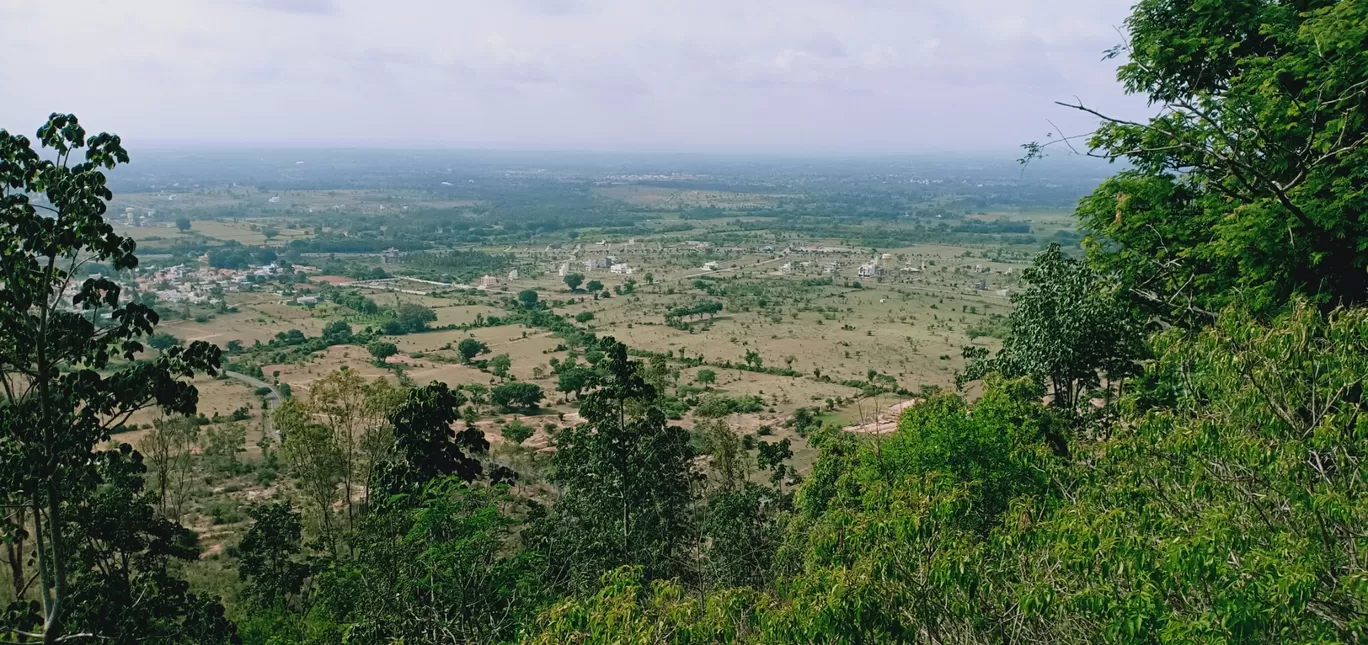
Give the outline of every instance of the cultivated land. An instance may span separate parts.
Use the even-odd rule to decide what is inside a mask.
[[[965,345],[996,348],[1019,274],[1043,241],[1072,231],[1072,219],[1063,209],[987,208],[962,212],[947,225],[939,214],[890,220],[809,216],[777,221],[772,214],[803,202],[804,194],[791,186],[737,191],[614,182],[573,197],[546,196],[547,201],[584,199],[597,214],[550,232],[498,235],[517,228],[517,218],[497,221],[498,201],[414,190],[284,190],[230,187],[123,194],[111,210],[118,231],[136,239],[147,262],[138,289],[160,294],[161,330],[184,342],[206,340],[228,351],[229,369],[254,373],[288,395],[308,401],[316,381],[342,368],[399,385],[496,385],[511,379],[538,384],[547,395],[538,410],[518,414],[482,404],[473,422],[493,443],[492,459],[519,469],[521,495],[551,498],[544,477],[556,430],[579,422],[574,395],[558,392],[555,363],[585,359],[585,350],[552,329],[503,321],[517,312],[520,292],[534,291],[542,307],[585,331],[622,340],[645,361],[665,360],[667,395],[678,399],[674,422],[691,429],[699,420],[693,406],[714,395],[759,403],[724,418],[737,433],[759,441],[791,440],[795,469],[805,475],[816,455],[794,417],[804,407],[825,424],[863,433],[888,431],[900,409],[930,390],[954,388]],[[246,523],[246,509],[260,500],[296,495],[262,456],[280,447],[268,417],[266,393],[237,380],[200,377],[201,409],[209,419],[201,433],[233,423],[245,429],[244,468],[207,474],[193,483],[186,519],[208,546],[198,585],[232,585],[215,563]],[[378,363],[363,345],[343,343],[304,353],[284,337],[317,338],[339,320],[364,338],[394,342],[398,353]],[[426,332],[390,334],[383,327],[406,304],[431,310]],[[143,442],[155,415],[136,416],[118,441]],[[516,420],[533,427],[533,436],[517,447],[502,437],[502,427]],[[473,366],[464,362],[455,348],[468,337],[489,347]],[[414,245],[409,239],[460,234],[469,228],[466,242]],[[670,312],[711,301],[722,310],[679,318]],[[495,376],[485,361],[503,354],[511,359],[507,376]],[[571,293],[564,272],[582,274],[584,285]],[[374,312],[341,302],[349,296],[365,297]],[[430,282],[366,280],[408,275]],[[176,218],[191,219],[189,231],[173,226]],[[705,369],[716,376],[710,384],[698,382]],[[592,280],[603,285],[597,296],[587,290]]]

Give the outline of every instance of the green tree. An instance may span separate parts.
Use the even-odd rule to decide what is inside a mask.
[[[183,232],[191,229],[192,223],[190,219],[186,217],[180,217],[175,220],[175,224],[177,229]]]
[[[700,369],[695,376],[695,380],[699,383],[704,385],[706,389],[716,382],[717,376],[716,372],[711,369]]]
[[[339,500],[339,485],[342,481],[346,465],[342,451],[329,428],[316,421],[311,410],[299,399],[291,399],[284,402],[272,412],[273,421],[281,436],[281,455],[287,464],[289,473],[296,486],[317,515],[318,530],[323,542],[334,556],[337,552],[337,531],[335,527],[334,506]]]
[[[179,522],[189,483],[194,470],[194,452],[197,442],[200,428],[195,418],[184,416],[157,419],[138,447],[152,477],[160,516]]]
[[[514,642],[518,629],[532,619],[547,600],[543,565],[534,553],[508,548],[517,542],[518,523],[508,511],[525,512],[520,501],[508,495],[502,486],[469,485],[458,477],[439,477],[368,516],[357,538],[357,557],[340,562],[318,578],[320,604],[331,609],[348,641],[370,643],[473,643]]]
[[[284,608],[289,599],[300,592],[310,569],[303,556],[301,547],[302,527],[299,516],[288,503],[273,502],[261,505],[253,509],[250,514],[254,522],[239,543],[240,556],[239,577],[251,583],[245,589],[257,608]]]
[[[982,352],[966,354],[971,360],[963,378],[976,379],[993,370],[1009,377],[1030,376],[1047,385],[1055,407],[1073,413],[1083,401],[1079,398],[1090,389],[1099,386],[1101,375],[1116,380],[1135,373],[1143,353],[1141,327],[1138,319],[1118,293],[1118,285],[1102,278],[1083,264],[1064,256],[1058,246],[1053,244],[1035,257],[1032,266],[1021,273],[1026,287],[1012,295],[1013,310],[1010,316],[1011,333],[999,354],[991,360],[983,360]],[[1064,451],[1063,442],[1056,440],[1056,450]]]
[[[37,139],[49,153],[40,155],[26,138],[0,130],[0,231],[0,305],[0,378],[9,384],[0,425],[0,492],[8,505],[28,508],[36,550],[38,611],[21,610],[0,617],[0,633],[37,632],[47,643],[66,642],[80,632],[121,639],[160,638],[186,626],[193,616],[211,607],[186,592],[185,584],[161,566],[170,560],[194,558],[194,535],[166,522],[155,521],[142,492],[141,460],[125,446],[116,451],[95,451],[137,410],[152,407],[186,415],[196,411],[197,389],[181,380],[198,372],[214,373],[219,363],[219,349],[202,341],[166,349],[156,359],[137,361],[142,348],[137,339],[153,333],[158,315],[144,305],[123,301],[119,285],[103,277],[79,278],[86,262],[100,262],[121,271],[137,267],[133,241],[116,235],[103,216],[111,197],[102,171],[129,160],[117,137],[103,133],[89,138],[74,116],[55,114],[38,130]],[[107,621],[126,612],[132,597],[149,603],[137,619],[119,627]],[[107,531],[129,529],[103,548],[87,548],[87,539],[105,539]],[[138,558],[127,567],[101,570],[123,557]],[[75,286],[74,310],[65,307],[64,290]]]
[[[745,363],[757,369],[763,366],[763,360],[759,353],[753,350],[746,350],[744,358]]]
[[[626,346],[609,337],[599,340],[599,347],[608,356],[604,362],[606,377],[601,387],[583,396],[579,412],[586,422],[559,433],[551,478],[560,488],[563,496],[552,511],[553,551],[576,554],[573,559],[560,561],[575,586],[588,586],[603,573],[626,564],[640,565],[651,578],[678,575],[687,567],[686,548],[692,531],[689,510],[693,498],[692,487],[699,476],[693,466],[694,453],[687,433],[677,426],[668,426],[655,392],[638,374],[639,364],[628,359]]]
[[[476,356],[489,352],[488,346],[484,343],[473,338],[465,338],[458,343],[457,348],[458,353],[461,355],[463,362],[470,363]]]
[[[462,390],[466,393],[471,403],[477,407],[489,404],[489,387],[480,383],[469,383],[461,386]]]
[[[380,461],[387,459],[387,452],[392,442],[392,430],[387,419],[401,401],[403,393],[381,377],[369,383],[358,372],[343,367],[314,382],[310,389],[308,407],[314,418],[330,431],[342,459],[341,480],[349,530],[355,530],[358,515],[355,492],[358,487],[366,487]],[[368,488],[365,502],[370,500]]]
[[[556,390],[567,394],[574,394],[577,398],[583,390],[593,385],[596,381],[596,375],[593,370],[582,366],[573,366],[567,369],[561,369],[558,374]]]
[[[322,338],[330,345],[341,345],[350,344],[353,339],[353,330],[350,324],[342,320],[336,320],[325,326],[322,332]]]
[[[519,420],[513,420],[501,428],[502,436],[514,445],[520,445],[534,434],[533,428]]]
[[[595,319],[595,313],[591,311],[584,311],[576,314],[574,319],[581,324],[585,324]]]
[[[444,383],[434,381],[426,386],[409,390],[403,402],[394,411],[388,419],[395,435],[390,461],[384,464],[373,483],[390,494],[411,494],[422,489],[430,481],[444,477],[455,477],[470,483],[484,474],[483,466],[476,456],[488,451],[488,443],[481,431],[471,426],[457,432],[452,427],[459,418],[458,410],[465,401],[460,392],[451,389]]]
[[[525,309],[535,309],[538,304],[538,295],[536,291],[528,289],[527,290],[523,290],[518,293],[518,299]]]
[[[563,280],[564,282],[571,292],[578,291],[579,287],[584,281],[584,275],[577,273],[571,273],[564,276]]]
[[[228,423],[211,426],[204,432],[204,440],[202,448],[203,454],[218,471],[232,473],[236,471],[240,464],[238,454],[245,451],[246,428],[238,423]]]
[[[526,411],[533,410],[537,408],[544,396],[542,388],[535,384],[524,382],[514,381],[495,386],[491,389],[490,396],[493,404],[503,409]]]
[[[396,320],[405,332],[418,333],[426,330],[428,323],[437,321],[437,315],[432,309],[416,303],[403,303],[396,310]]]
[[[492,357],[489,361],[489,365],[492,373],[499,378],[507,378],[511,367],[511,359],[508,354],[500,354]]]
[[[154,349],[161,351],[167,350],[181,345],[181,341],[171,334],[158,332],[153,334],[148,337],[148,345]]]
[[[367,345],[367,350],[373,356],[377,362],[383,362],[388,358],[397,354],[398,349],[396,344],[388,341],[373,341]]]
[[[1126,21],[1128,41],[1111,53],[1124,59],[1117,75],[1128,93],[1143,95],[1160,110],[1147,120],[1115,119],[1078,102],[1069,106],[1102,118],[1101,127],[1089,138],[1089,154],[1126,161],[1132,168],[1103,183],[1079,208],[1093,262],[1106,273],[1118,273],[1128,291],[1154,313],[1180,321],[1207,323],[1223,306],[1235,302],[1264,314],[1277,311],[1294,294],[1302,294],[1323,307],[1362,303],[1368,296],[1368,254],[1346,241],[1364,238],[1368,221],[1356,216],[1357,191],[1342,182],[1368,164],[1368,123],[1361,100],[1368,73],[1359,63],[1361,37],[1368,32],[1368,11],[1357,2],[1314,2],[1290,6],[1274,2],[1201,3],[1143,0]]]
[[[585,286],[585,290],[591,293],[596,293],[603,290],[604,286],[601,281],[597,280],[590,280]]]

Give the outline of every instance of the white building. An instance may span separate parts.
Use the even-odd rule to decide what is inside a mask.
[[[635,271],[630,266],[624,263],[617,264],[613,264],[610,268],[610,271],[615,274],[621,274],[630,275]]]
[[[710,261],[705,263],[702,267],[703,270],[708,271],[715,271],[718,267],[718,263],[715,261]]]
[[[559,276],[562,277],[566,276],[569,272],[569,262],[565,262],[560,265],[558,273]]]
[[[858,268],[858,277],[869,278],[877,277],[879,274],[879,266],[873,262],[863,264]]]
[[[510,281],[514,281],[519,278],[519,274],[518,270],[514,269],[508,273],[507,278]]]
[[[483,289],[491,288],[498,285],[499,281],[496,277],[489,275],[484,275],[476,281],[476,286]]]
[[[780,270],[782,275],[791,275],[793,272],[793,266],[792,261],[781,266]]]

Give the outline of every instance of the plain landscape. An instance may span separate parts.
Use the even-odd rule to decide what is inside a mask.
[[[898,3],[788,4],[777,16],[702,2],[668,19],[587,0],[386,12],[348,1],[264,0],[162,6],[149,24],[47,48],[12,105],[50,94],[68,56],[88,49],[94,119],[61,112],[0,131],[0,609],[0,644],[303,645],[839,643],[1012,644],[1361,643],[1368,639],[1368,307],[1368,0],[1138,1],[1102,58],[1144,117],[1077,100],[1056,103],[1089,129],[991,146],[1000,152],[943,151],[1010,131],[1030,84],[1058,85],[1080,46],[1062,32],[1098,32],[1081,3],[1046,28],[1055,7],[987,9],[954,40],[904,38],[916,53],[795,27],[820,23],[877,38]],[[54,19],[49,4],[0,7],[8,50],[34,33],[79,35],[101,21]],[[447,145],[469,105],[448,99],[468,92],[488,111],[489,147]],[[186,60],[212,71],[213,92],[171,90]],[[885,103],[893,77],[922,77],[915,103]],[[633,58],[665,67],[672,89],[624,71]],[[247,20],[252,36],[227,42],[200,24]],[[654,26],[648,53],[618,39],[624,25]],[[611,120],[613,138],[581,151],[526,141],[593,140]],[[726,43],[730,28],[749,20],[744,45],[779,49],[746,56]],[[200,123],[161,142],[103,131],[164,129]],[[941,2],[927,24],[950,35],[958,7]],[[287,79],[320,96],[244,92]],[[887,153],[917,131],[940,152]],[[577,36],[549,62],[518,45],[555,43]],[[705,45],[676,41],[696,21],[710,22]],[[275,105],[328,103],[339,86],[348,97],[314,114]],[[231,62],[260,50],[280,60],[244,70]],[[693,91],[711,79],[728,97],[697,103]],[[411,98],[443,92],[438,119]],[[174,110],[205,95],[215,117]],[[261,146],[255,135],[286,130],[300,138]],[[331,122],[358,139],[323,140]],[[844,105],[840,119],[799,118]],[[466,65],[463,46],[494,62]],[[859,155],[830,141],[858,137]],[[441,46],[435,58],[403,52]],[[352,47],[376,37],[389,49]]]

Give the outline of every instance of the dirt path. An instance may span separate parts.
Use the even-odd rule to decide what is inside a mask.
[[[910,399],[895,404],[886,408],[877,414],[874,419],[858,424],[847,426],[843,429],[852,432],[871,434],[884,434],[896,430],[898,420],[903,411],[919,403],[921,399]]]

